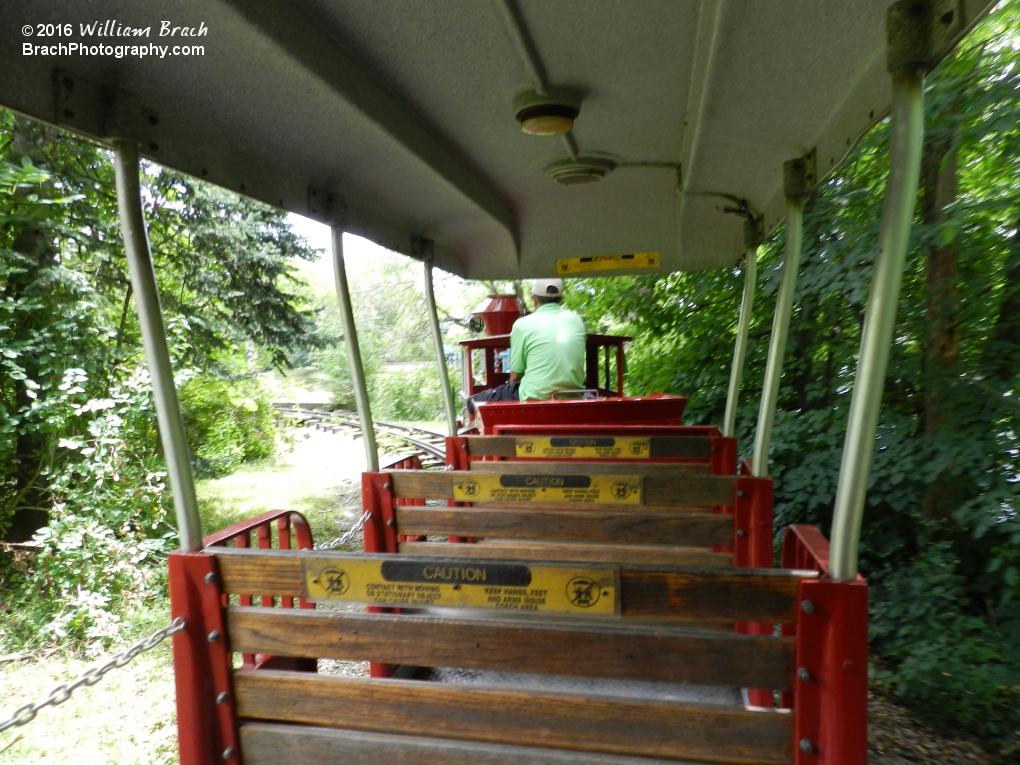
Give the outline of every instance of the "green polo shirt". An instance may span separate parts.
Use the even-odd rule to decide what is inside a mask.
[[[539,307],[535,312],[516,321],[511,330],[511,371],[523,375],[518,393],[520,400],[547,400],[554,391],[584,388],[585,377],[586,333],[583,321],[577,314],[555,303],[548,303]]]

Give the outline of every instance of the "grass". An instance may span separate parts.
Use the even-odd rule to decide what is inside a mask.
[[[122,668],[113,670],[94,686],[80,688],[63,704],[42,709],[34,722],[0,733],[0,761],[7,765],[45,765],[71,762],[82,765],[166,765],[177,762],[177,750],[171,652],[168,640]],[[82,655],[59,652],[43,659],[0,664],[0,697],[4,702],[0,716],[5,717],[23,704],[41,701],[55,686],[73,680],[88,668],[103,663],[131,643],[127,641],[111,650]],[[135,639],[147,636],[168,622],[169,604],[164,600],[149,605],[130,615],[126,633]]]
[[[315,540],[327,540],[343,532],[360,514],[360,477],[365,468],[364,448],[360,439],[350,439],[310,429],[299,430],[290,449],[282,452],[271,460],[244,468],[223,478],[198,482],[196,489],[202,513],[204,533],[209,533],[263,512],[285,509],[301,512],[308,518]]]
[[[4,765],[53,765],[64,762],[79,765],[167,765],[177,762],[177,738],[171,652],[168,641],[122,668],[111,671],[96,686],[79,688],[63,705],[42,709],[34,722],[0,733],[0,762]],[[199,481],[196,487],[206,533],[269,510],[292,509],[307,515],[316,541],[329,540],[348,528],[360,513],[360,476],[366,462],[361,441],[316,431],[298,431],[291,447],[269,461],[249,466],[225,478]],[[72,681],[90,666],[103,663],[136,640],[144,638],[169,622],[169,601],[161,598],[126,616],[125,641],[107,650],[94,649],[81,655],[62,651],[36,659],[0,663],[0,720],[24,704],[42,700],[57,685]]]

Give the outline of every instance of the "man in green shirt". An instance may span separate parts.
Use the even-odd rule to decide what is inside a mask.
[[[475,401],[546,400],[556,391],[583,389],[585,380],[586,332],[582,319],[575,313],[562,306],[563,284],[561,279],[538,279],[533,282],[532,297],[536,306],[535,312],[516,320],[511,331],[510,382],[479,393],[469,398],[468,407],[473,415]]]

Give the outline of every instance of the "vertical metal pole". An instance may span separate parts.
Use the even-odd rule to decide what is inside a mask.
[[[753,453],[752,473],[755,478],[768,476],[768,456],[785,352],[802,243],[803,215],[802,196],[787,196],[786,238],[782,277],[776,305]]]
[[[432,259],[428,258],[424,261],[425,283],[425,294],[434,343],[448,425],[448,435],[457,436],[457,420],[456,409],[453,394],[451,389],[442,336],[439,324],[434,292]]]
[[[132,142],[115,142],[115,171],[120,223],[142,336],[151,379],[159,429],[173,495],[181,550],[187,552],[198,550],[202,545],[201,524],[190,461],[190,453],[177,397],[166,339],[154,269],[144,220],[140,192],[138,147]]]
[[[344,230],[342,225],[331,225],[331,232],[335,280],[345,342],[365,449],[367,470],[373,473],[379,469],[379,459],[365,376],[360,351],[345,266],[343,250],[343,236]]]
[[[738,401],[744,363],[746,355],[756,282],[757,245],[747,247],[744,271],[744,287],[739,316],[723,426],[723,436],[730,437],[734,435]]]
[[[923,117],[923,76],[918,68],[910,67],[893,72],[890,166],[877,246],[872,286],[867,306],[834,510],[830,570],[831,578],[837,582],[854,580],[857,573],[857,550],[882,396],[905,260],[918,189],[924,132]]]

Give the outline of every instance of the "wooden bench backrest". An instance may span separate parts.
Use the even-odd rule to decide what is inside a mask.
[[[737,473],[736,442],[734,438],[723,438],[716,427],[682,427],[674,429],[680,434],[657,435],[643,428],[626,431],[610,429],[606,432],[593,432],[589,429],[580,430],[576,426],[571,429],[516,436],[510,435],[453,437],[447,439],[447,466],[459,470],[468,470],[483,461],[510,461],[519,460],[532,464],[545,460],[565,460],[615,464],[665,463],[677,466],[677,472],[732,475]]]
[[[472,471],[395,471],[364,475],[366,507],[374,515],[366,527],[366,550],[431,555],[461,555],[431,537],[446,537],[458,542],[467,539],[485,540],[481,546],[493,545],[492,540],[513,540],[517,547],[490,553],[474,549],[464,555],[497,555],[552,560],[613,560],[617,562],[659,564],[771,566],[772,550],[771,485],[767,479],[731,476],[689,475],[672,471],[677,466],[649,463],[634,465],[617,463],[493,462],[477,464]],[[610,488],[618,483],[640,487],[635,496],[640,504],[569,502],[559,498],[535,501],[495,501],[479,488],[470,507],[448,505],[465,505],[465,485],[483,483],[483,475],[490,484],[499,483],[502,476],[521,482],[529,477],[582,476]],[[444,506],[430,506],[426,500],[437,500]],[[607,489],[598,498],[613,499]]]
[[[523,620],[507,620],[501,611],[469,610],[461,616],[290,610],[242,607],[227,608],[226,624],[231,650],[421,666],[441,666],[613,679],[646,680],[761,687],[783,691],[793,687],[796,639],[665,627],[667,621],[763,620],[789,624],[798,618],[797,598],[801,582],[818,576],[809,572],[623,566],[619,568],[620,619],[537,614]],[[627,763],[630,756],[734,763],[789,763],[792,750],[792,716],[781,711],[554,693],[240,669],[232,674],[237,716],[262,721],[254,727],[241,726],[241,741],[246,763],[269,763],[270,755],[311,736],[327,741],[361,741],[366,732],[377,734],[375,759],[352,761],[382,762],[404,748],[409,762],[430,762],[439,747],[456,762],[483,755],[515,757],[522,763],[588,762]],[[256,590],[270,597],[298,597],[305,594],[309,570],[338,570],[351,561],[388,560],[431,565],[436,559],[319,552],[215,550],[224,593]],[[583,754],[584,759],[559,760],[545,748]],[[487,565],[506,562],[464,559],[446,564]],[[653,627],[639,621],[650,618],[659,620]],[[296,763],[321,760],[286,759]]]

